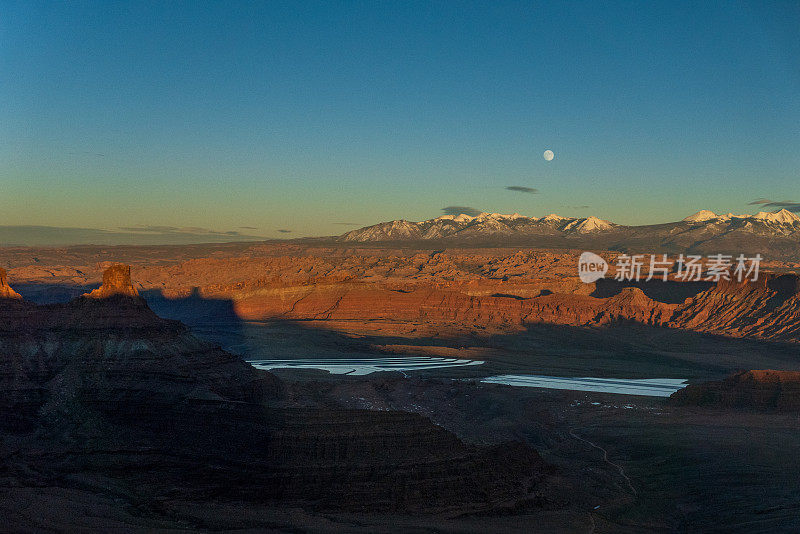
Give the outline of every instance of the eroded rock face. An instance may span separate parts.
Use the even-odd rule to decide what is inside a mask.
[[[622,320],[638,321],[648,324],[661,324],[670,318],[677,305],[655,301],[636,288],[625,288],[617,295],[607,298],[595,298],[587,295],[540,292],[537,296],[522,297],[512,294],[471,295],[451,288],[412,288],[401,290],[340,284],[335,286],[325,286],[260,292],[234,300],[235,310],[240,317],[253,320],[264,319],[355,321],[373,320],[444,325],[521,325],[539,323],[570,325],[600,325]]]
[[[666,325],[675,328],[682,328],[736,337],[749,337],[782,341],[800,342],[800,294],[798,294],[798,276],[793,274],[777,276],[766,273],[756,282],[740,282],[722,280],[713,287],[689,299],[675,310],[674,314]]]
[[[730,282],[724,280],[679,302],[667,302],[653,298],[639,287],[623,287],[615,294],[599,297],[587,294],[555,292],[514,287],[499,288],[491,294],[478,284],[420,286],[409,284],[404,288],[348,283],[325,284],[249,291],[232,291],[234,311],[244,319],[276,319],[355,322],[377,320],[399,324],[426,324],[440,327],[472,325],[503,327],[541,323],[576,326],[597,326],[624,321],[704,332],[733,337],[745,337],[781,341],[800,342],[800,298],[797,275],[765,276],[757,282]],[[653,293],[673,291],[681,295],[680,282],[671,282],[662,288],[645,288]]]
[[[759,411],[800,412],[800,371],[751,370],[738,373],[720,381],[713,381],[688,386],[672,395],[671,400],[674,404],[752,410]]]
[[[188,322],[215,321],[219,319],[325,321],[333,330],[349,324],[360,334],[379,328],[382,336],[423,329],[443,335],[459,335],[466,331],[500,333],[540,323],[576,326],[594,326],[629,321],[659,326],[706,332],[724,336],[800,342],[800,280],[795,274],[771,275],[764,270],[758,283],[658,281],[628,283],[607,279],[585,285],[577,276],[578,253],[573,251],[494,249],[428,251],[383,249],[303,248],[295,246],[256,245],[233,257],[218,257],[202,250],[206,257],[183,257],[195,252],[181,248],[177,259],[139,260],[135,267],[142,279],[142,294],[162,313]],[[83,267],[44,267],[38,264],[13,271],[14,275],[42,287],[60,280],[64,285],[96,284],[96,280],[84,274]],[[122,267],[110,270],[102,288],[89,295],[136,294]],[[615,252],[600,252],[604,259],[614,265]],[[772,266],[783,271],[800,266],[777,263]],[[228,317],[217,316],[221,309]]]
[[[138,292],[133,286],[131,280],[131,266],[123,264],[113,264],[103,271],[102,286],[84,295],[91,298],[107,298],[118,295],[133,297],[138,297]]]
[[[21,296],[9,286],[7,278],[7,274],[6,269],[0,268],[0,299],[21,299]]]
[[[158,318],[141,298],[115,293],[103,298],[79,298],[69,303],[16,308],[0,307],[0,435],[13,436],[16,451],[3,470],[19,486],[35,486],[72,476],[94,476],[116,481],[127,499],[137,502],[161,502],[165,499],[233,499],[343,510],[442,512],[487,511],[540,500],[539,483],[546,474],[546,466],[533,449],[513,444],[492,448],[469,446],[420,415],[397,412],[346,411],[299,407],[283,395],[283,385],[274,375],[256,370],[241,359],[191,335],[181,323]],[[109,287],[126,287],[127,270],[115,268]]]

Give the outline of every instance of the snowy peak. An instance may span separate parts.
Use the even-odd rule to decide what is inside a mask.
[[[781,209],[773,212],[760,212],[752,216],[752,218],[774,223],[785,224],[791,224],[800,223],[800,216],[785,209]]]
[[[718,217],[713,211],[703,209],[694,214],[687,217],[682,220],[688,222],[702,222],[714,219]]]
[[[443,216],[419,222],[411,222],[403,220],[386,222],[348,232],[340,237],[340,241],[388,241],[422,239],[473,239],[508,237],[554,236],[568,234],[585,234],[602,232],[617,227],[612,223],[595,217],[579,218],[564,217],[553,214],[540,218],[523,216],[519,214],[481,213],[476,216],[472,216],[464,214]]]
[[[480,221],[489,219],[496,220],[516,220],[524,217],[518,213],[510,214],[491,213],[483,212],[474,217],[466,214],[452,215],[445,215],[429,220],[432,221],[442,221],[446,220],[458,222]]]
[[[366,242],[371,241],[392,241],[437,240],[509,243],[522,241],[551,240],[561,237],[572,240],[583,239],[597,239],[607,236],[617,240],[634,236],[638,239],[648,238],[637,228],[645,228],[647,233],[665,239],[674,239],[677,234],[683,240],[696,239],[703,242],[726,236],[738,239],[781,237],[800,238],[800,216],[785,209],[772,212],[761,212],[755,215],[718,214],[709,210],[702,210],[678,222],[664,223],[661,230],[645,227],[621,226],[594,216],[582,218],[566,217],[553,214],[538,218],[517,214],[483,213],[473,216],[464,214],[443,216],[419,222],[400,220],[385,222],[351,231],[339,237],[340,241]]]
[[[519,219],[524,217],[517,213],[511,214],[489,213],[481,213],[478,217],[479,220],[491,219],[496,220],[514,220]]]
[[[541,221],[550,222],[561,222],[569,220],[573,220],[571,218],[565,217],[560,216],[554,213],[552,213],[540,219]]]
[[[349,232],[343,235],[342,239],[346,241],[383,241],[403,239],[413,239],[421,237],[421,232],[418,224],[403,220],[397,220],[374,225]]]
[[[481,213],[474,215],[446,215],[418,222],[402,220],[385,222],[351,231],[336,238],[344,242],[397,242],[436,243],[437,247],[472,243],[477,246],[538,247],[598,249],[624,247],[640,250],[678,249],[682,251],[695,250],[710,254],[746,253],[752,256],[756,253],[795,260],[800,252],[800,216],[785,209],[769,213],[737,215],[732,213],[720,214],[707,210],[702,210],[680,221],[634,226],[621,225],[593,216],[582,218],[561,216],[553,214],[542,217],[530,217],[517,214]]]
[[[569,231],[573,231],[579,233],[585,233],[598,232],[612,229],[614,225],[611,222],[592,216],[586,218],[574,220],[566,225],[562,230]]]
[[[463,213],[458,215],[443,215],[434,219],[429,220],[432,221],[447,221],[464,222],[468,222],[473,220],[477,218],[476,216],[471,216]]]
[[[781,209],[773,212],[760,212],[754,215],[736,215],[732,213],[723,214],[719,215],[709,210],[701,210],[694,214],[683,219],[684,222],[698,223],[707,222],[726,222],[735,219],[753,219],[771,223],[784,224],[794,224],[800,222],[800,216],[785,209]]]

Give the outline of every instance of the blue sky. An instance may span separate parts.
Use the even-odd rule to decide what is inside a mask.
[[[629,225],[676,220],[702,208],[753,213],[755,198],[800,202],[800,2],[261,2],[0,2],[0,224],[106,228],[147,226],[194,227],[275,237],[337,234],[357,226],[398,218],[418,220],[439,216],[445,206],[455,205],[502,213],[594,215]],[[536,188],[536,194],[507,190],[508,186]],[[557,156],[548,164],[541,155],[549,147]]]

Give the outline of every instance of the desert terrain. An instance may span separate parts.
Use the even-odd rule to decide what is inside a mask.
[[[374,532],[400,525],[407,531],[516,531],[536,525],[543,531],[587,532],[768,531],[798,527],[798,396],[800,301],[793,263],[767,264],[760,282],[620,282],[607,278],[588,285],[577,277],[577,250],[461,247],[435,250],[406,246],[315,241],[150,247],[9,248],[3,251],[7,348],[43,342],[66,330],[71,338],[117,336],[115,328],[128,332],[104,354],[129,362],[137,342],[155,353],[134,378],[124,378],[132,363],[91,385],[74,385],[67,368],[39,356],[46,376],[25,374],[37,396],[21,395],[29,411],[6,429],[5,509],[24,528],[57,527],[75,507],[85,507],[125,528],[261,528]],[[203,470],[187,480],[181,467],[199,453],[197,438],[179,441],[181,462],[169,471],[161,431],[162,415],[151,415],[138,425],[135,442],[154,452],[150,465],[173,473],[175,490],[149,479],[140,454],[119,453],[94,467],[98,479],[75,478],[82,454],[98,457],[84,433],[108,437],[107,419],[118,429],[130,424],[132,411],[156,414],[165,409],[188,436],[198,436],[197,417],[234,418],[236,424],[211,433],[209,444],[229,441],[235,450],[222,449],[207,459],[225,480],[255,477],[247,487],[220,482]],[[493,377],[532,376],[618,380],[663,379],[682,384],[672,396],[648,396],[507,385],[486,381]],[[419,473],[430,487],[415,496],[379,484],[402,465],[394,462],[421,461],[433,471]],[[54,419],[41,414],[64,409],[61,388],[75,388],[116,408],[87,420],[85,406]],[[274,487],[276,463],[287,473],[308,462],[322,471],[298,475],[276,495],[257,488]],[[387,427],[400,433],[331,457],[321,452],[344,439],[376,439]],[[47,351],[97,370],[83,342]],[[161,365],[203,386],[209,393],[163,386]],[[20,393],[20,368],[30,369],[29,349],[16,348],[17,360],[2,376]],[[59,452],[88,442],[69,462],[22,452],[35,443]],[[350,479],[331,489],[325,480],[333,465],[348,465]],[[285,364],[316,360],[337,364],[334,372]],[[385,372],[353,372],[369,361],[390,362]],[[270,409],[261,409],[219,408],[216,397]],[[119,483],[114,461],[139,466]],[[475,495],[451,477],[478,476]],[[316,434],[320,444],[280,451],[291,441],[303,443]],[[352,467],[375,461],[368,473],[383,473],[375,481]],[[130,436],[114,433],[117,447],[129,447]],[[267,371],[255,369],[243,361],[272,362]],[[435,462],[443,462],[453,474],[442,480]],[[396,450],[396,461],[379,451],[386,445]],[[620,253],[598,251],[610,262]],[[313,454],[298,465],[294,454]],[[158,352],[175,355],[159,364]],[[6,407],[19,415],[19,400]],[[107,269],[119,261],[131,269]],[[254,428],[274,429],[262,438]],[[186,490],[201,480],[202,492]]]
[[[30,1],[0,1],[0,534],[79,533],[616,534],[800,532],[800,76],[800,2],[532,2]]]

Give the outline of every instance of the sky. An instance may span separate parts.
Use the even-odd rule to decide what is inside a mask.
[[[243,2],[45,2],[0,0],[0,224],[156,231],[285,237],[332,235],[389,219],[423,220],[439,216],[455,205],[482,211],[530,215],[598,216],[623,225],[675,221],[701,209],[750,214],[776,202],[800,212],[800,2],[745,2]],[[551,162],[542,157],[548,148],[556,154]]]

